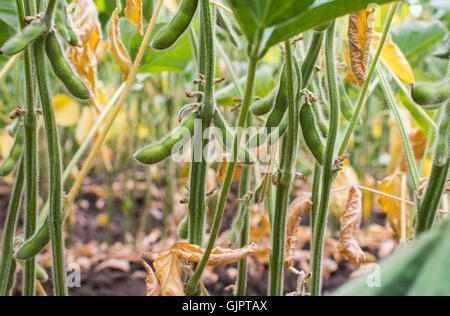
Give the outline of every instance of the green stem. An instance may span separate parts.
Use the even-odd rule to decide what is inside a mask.
[[[366,101],[370,83],[372,79],[381,54],[385,44],[394,17],[396,12],[399,5],[399,1],[396,1],[391,7],[385,24],[383,34],[379,46],[375,55],[373,59],[367,78],[360,95],[358,101],[357,105],[350,123],[347,129],[339,150],[338,156],[344,155],[357,122],[358,122],[360,114],[364,105]]]
[[[276,203],[273,226],[272,241],[272,248],[270,264],[269,291],[269,296],[281,296],[283,291],[283,281],[284,261],[286,230],[287,212],[289,204],[290,191],[294,175],[295,164],[297,156],[299,124],[298,115],[298,109],[295,97],[295,73],[293,51],[290,41],[285,41],[286,59],[286,64],[288,83],[288,117],[289,121],[288,128],[285,160],[281,167],[281,175],[276,194]]]
[[[232,156],[228,165],[223,185],[221,191],[213,224],[209,241],[203,257],[201,261],[198,265],[194,273],[188,282],[186,292],[189,296],[195,293],[204,270],[206,266],[212,251],[219,232],[220,227],[227,199],[236,165],[236,157],[238,157],[238,148],[242,138],[242,130],[245,126],[251,101],[253,97],[255,81],[256,70],[258,62],[258,57],[257,57],[260,45],[260,40],[258,43],[250,60],[247,78],[247,85],[237,125],[238,129],[235,135],[233,146],[233,151]]]
[[[418,173],[417,167],[415,163],[413,151],[400,113],[399,107],[395,99],[394,94],[390,86],[380,65],[377,65],[377,73],[380,80],[381,86],[383,90],[389,105],[393,113],[397,123],[400,133],[409,168],[410,174],[413,182],[414,190],[418,190],[420,185],[420,179]]]
[[[324,32],[320,32],[314,31],[314,33],[308,52],[302,65],[303,87],[307,87],[310,79],[315,68],[317,59],[318,56],[322,47],[324,36]]]
[[[12,193],[9,207],[3,231],[3,236],[0,269],[0,296],[7,296],[8,278],[10,273],[14,250],[14,237],[16,229],[18,214],[21,202],[21,200],[24,184],[24,162],[23,159],[17,172],[15,184]]]
[[[25,239],[30,238],[34,233],[36,229],[37,208],[38,186],[38,165],[37,136],[37,120],[36,109],[35,84],[33,74],[32,55],[32,48],[27,48],[24,53],[24,65],[26,93],[26,108],[27,110],[24,121],[25,139],[24,161],[26,193],[25,222],[25,231],[24,235]],[[24,262],[24,275],[23,292],[24,296],[33,296],[35,289],[35,259],[33,258]],[[35,14],[36,9],[33,1],[16,0],[16,4],[18,13],[19,23],[22,29],[26,27],[25,16]]]
[[[321,176],[322,178],[322,167],[317,163],[315,163],[314,170],[313,180],[312,193],[312,199],[313,205],[311,211],[311,226],[312,236],[314,236],[318,215],[319,206],[320,202]],[[315,240],[311,240],[311,244],[313,245]]]
[[[326,59],[326,67],[330,107],[330,126],[326,149],[326,155],[323,168],[322,187],[320,202],[313,240],[314,240],[314,245],[312,259],[312,281],[311,296],[320,296],[321,290],[324,237],[326,226],[330,196],[333,179],[333,168],[335,156],[335,149],[338,129],[340,101],[337,80],[334,40],[336,24],[334,21],[327,30],[325,51]]]
[[[209,0],[202,0],[201,5],[200,40],[200,50],[199,71],[205,75],[204,94],[203,98],[198,99],[202,102],[201,118],[202,116],[202,129],[197,131],[194,136],[190,182],[189,203],[189,242],[196,245],[203,246],[205,227],[205,199],[206,189],[207,163],[204,154],[209,142],[209,135],[205,135],[211,125],[214,111],[214,89],[215,71],[214,26],[212,12]],[[201,148],[201,152],[197,150]],[[197,133],[201,131],[201,134]]]
[[[62,202],[62,183],[61,178],[62,170],[59,139],[51,95],[50,96],[47,68],[47,63],[45,57],[45,42],[42,38],[34,44],[37,79],[39,83],[39,87],[40,97],[42,104],[47,140],[48,154],[49,159],[50,199],[49,217],[50,223],[50,233],[52,248],[53,268],[55,291],[56,296],[67,296],[65,260],[64,251]]]

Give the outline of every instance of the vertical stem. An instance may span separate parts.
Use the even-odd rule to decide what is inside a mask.
[[[31,58],[32,48],[27,48],[24,53],[24,63],[26,96],[26,107],[27,111],[24,120],[25,140],[24,161],[26,193],[25,222],[25,239],[30,238],[34,233],[36,229],[37,207],[38,185],[38,174],[37,129],[37,125],[35,87],[35,83],[33,75],[32,56]],[[35,259],[33,258],[24,262],[24,275],[23,292],[24,296],[33,296],[35,289]],[[26,27],[25,16],[35,14],[35,6],[34,1],[27,0],[24,4],[24,0],[16,0],[19,23],[22,29]]]
[[[12,192],[10,203],[3,231],[3,236],[0,269],[0,296],[7,296],[8,277],[10,274],[12,260],[14,260],[13,256],[14,246],[14,236],[16,229],[19,207],[20,209],[21,200],[24,184],[24,161],[22,159],[16,175],[16,179],[13,191]]]
[[[311,211],[311,228],[312,236],[314,236],[318,215],[319,206],[320,202],[321,176],[322,178],[322,167],[317,163],[315,163],[314,170],[312,192],[312,199],[313,205]],[[311,239],[311,245],[313,245],[315,240]]]
[[[285,41],[286,59],[286,64],[288,83],[288,117],[289,121],[286,148],[286,153],[284,162],[281,167],[281,177],[277,188],[275,214],[274,213],[272,240],[272,250],[270,262],[270,273],[269,296],[281,296],[283,293],[283,282],[284,260],[287,212],[289,204],[290,191],[293,179],[298,146],[298,133],[299,129],[298,112],[295,95],[295,76],[293,50],[290,40]]]
[[[319,296],[321,292],[322,268],[324,237],[326,226],[331,189],[333,178],[333,167],[335,155],[335,150],[339,120],[339,94],[337,81],[336,66],[334,39],[336,27],[336,23],[334,21],[327,30],[325,51],[326,57],[326,67],[330,106],[330,127],[326,150],[326,154],[323,171],[322,186],[320,205],[315,226],[314,244],[312,260],[312,296]]]

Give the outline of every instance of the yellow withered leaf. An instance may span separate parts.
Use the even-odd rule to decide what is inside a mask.
[[[122,9],[121,7],[120,0],[117,0],[117,9],[113,12],[111,20],[108,27],[109,41],[109,48],[113,56],[115,62],[120,68],[124,75],[123,79],[124,83],[127,79],[131,68],[131,60],[127,51],[122,41],[120,32],[119,23],[119,19],[118,15]]]
[[[137,30],[137,32],[141,35],[143,35],[142,14],[142,0],[127,0],[127,5],[125,9],[125,15],[129,22],[135,26]]]
[[[363,194],[363,217],[366,222],[368,222],[372,213],[373,207],[373,193],[369,191],[364,191]],[[364,186],[367,187],[371,189],[375,189],[376,182],[374,178],[374,177],[367,173],[364,179]]]
[[[254,243],[240,249],[226,249],[218,247],[213,250],[210,257],[208,261],[208,266],[212,266],[215,267],[230,264],[239,261],[244,258],[254,254],[258,252],[258,246]],[[181,258],[188,261],[198,263],[202,260],[204,254],[204,250],[198,246],[192,245],[186,242],[179,242],[172,248],[172,252]]]
[[[78,122],[80,115],[80,109],[79,104],[67,95],[63,94],[59,94],[61,95],[56,95],[53,99],[54,110],[57,124],[61,126],[66,127],[74,126]]]
[[[311,193],[305,193],[300,196],[293,201],[289,207],[288,212],[288,217],[286,231],[286,242],[285,265],[287,269],[291,268],[294,265],[296,244],[298,239],[297,234],[301,221],[301,217],[305,211],[309,209],[313,204],[311,200]]]
[[[398,236],[402,236],[402,203],[398,201],[385,196],[380,196],[379,203],[383,212],[387,214],[388,221],[395,232]],[[378,183],[379,190],[384,193],[395,196],[401,198],[403,194],[402,195],[403,185],[403,181],[406,181],[403,173],[397,172]],[[410,207],[406,206],[404,222],[406,226],[409,222],[410,214]]]
[[[181,278],[182,274],[182,271],[179,260],[176,254],[173,253],[171,249],[159,253],[158,258],[154,261],[153,265],[155,269],[156,276],[160,283],[162,296],[185,296],[183,283]]]
[[[148,275],[146,278],[147,297],[148,296],[160,296],[161,292],[161,288],[159,283],[153,270],[149,264],[148,264],[143,260],[141,260],[142,263]]]
[[[420,161],[422,159],[425,152],[426,142],[427,144],[427,138],[424,133],[417,126],[416,128],[411,128],[408,132],[408,136],[413,152],[414,157],[416,161]],[[404,172],[408,172],[409,168],[408,167],[406,156],[407,155],[403,154],[400,161],[400,170]]]
[[[93,0],[78,0],[75,12],[73,19],[73,25],[74,29],[77,34],[81,44],[86,44],[91,38],[97,27],[98,15],[98,10]]]
[[[83,107],[81,117],[78,122],[78,124],[75,130],[75,138],[79,145],[80,144],[85,140],[96,121],[96,115],[92,108],[87,107]]]
[[[13,146],[14,142],[14,138],[9,135],[6,131],[7,130],[3,130],[0,134],[0,157],[3,158],[8,156],[12,146]]]
[[[337,189],[351,186],[359,184],[358,176],[356,172],[348,163],[346,160],[344,167],[339,173],[336,179],[333,183],[333,189]],[[349,193],[350,188],[344,190],[340,190],[337,192],[333,192],[330,203],[330,210],[335,216],[340,217],[344,209],[344,205]]]
[[[226,159],[224,159],[219,168],[219,170],[217,176],[217,180],[221,183],[223,183],[225,178],[228,166],[228,163]],[[241,178],[243,168],[242,165],[243,164],[237,163],[232,177],[232,181],[235,181]]]
[[[357,13],[350,14],[349,19],[348,31],[349,45],[349,56],[350,68],[358,84],[363,86],[367,78],[367,69],[372,41],[374,33],[373,28],[373,22],[375,9],[369,9],[367,10],[363,10]]]
[[[403,53],[397,45],[393,41],[391,35],[388,35],[386,42],[381,55],[384,60],[393,72],[401,79],[410,84],[415,81],[414,73],[408,61]],[[375,33],[373,40],[373,45],[374,49],[377,49],[380,43],[381,39],[381,34]]]
[[[360,228],[362,215],[362,193],[357,187],[351,187],[347,200],[345,204],[345,209],[340,219],[341,227],[340,238],[338,248],[339,255],[338,256],[338,260],[346,259],[354,263],[359,266],[366,261],[366,256],[362,250],[357,240]]]

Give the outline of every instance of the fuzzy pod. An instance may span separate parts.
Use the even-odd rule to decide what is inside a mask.
[[[233,150],[233,141],[235,137],[234,133],[220,112],[216,110],[213,118],[215,127],[217,128],[216,133],[219,129],[221,135],[216,135],[218,140],[225,149],[231,151]],[[238,162],[243,163],[249,165],[253,164],[257,159],[245,148],[241,146],[238,152]]]
[[[179,238],[183,239],[187,239],[188,237],[189,228],[188,217],[186,216],[179,224],[177,230],[177,234]]]
[[[46,247],[50,240],[50,236],[49,221],[48,216],[43,225],[41,225],[32,237],[24,242],[17,251],[14,256],[17,260],[28,260],[34,257],[42,251]]]
[[[5,42],[3,46],[0,50],[0,54],[11,56],[16,54],[22,51],[28,47],[28,46],[42,35],[44,34],[47,29],[44,20],[37,18],[34,20],[22,30],[17,34]]]
[[[17,131],[14,143],[9,153],[8,157],[6,157],[0,165],[0,176],[3,177],[7,176],[11,174],[21,157],[23,148],[23,135],[24,133],[22,128],[21,128]]]
[[[72,26],[71,21],[67,12],[67,4],[66,0],[60,1],[55,13],[55,21],[57,25],[57,29],[64,40],[70,45],[74,47],[79,46],[79,40]]]
[[[70,93],[74,96],[82,100],[86,100],[91,98],[91,93],[88,87],[84,81],[78,76],[74,70],[71,64],[67,59],[63,51],[60,43],[55,32],[56,31],[52,31],[46,36],[45,47],[46,53],[54,72]]]
[[[268,128],[274,128],[278,126],[282,120],[287,109],[288,105],[288,88],[287,67],[284,65],[278,88],[277,94],[273,108],[266,122],[265,127]]]
[[[168,48],[172,46],[183,34],[188,28],[194,16],[198,6],[198,0],[184,0],[180,6],[178,11],[169,24],[158,33],[153,40],[151,45],[153,49],[159,50],[163,50]]]
[[[49,280],[49,276],[47,272],[41,265],[37,264],[36,265],[36,279],[41,282],[47,282]]]
[[[435,159],[434,157],[435,163],[439,166],[443,166],[449,162],[450,156],[450,102],[446,102],[445,108],[442,112],[440,124],[439,123],[438,135],[435,146]]]
[[[344,81],[341,79],[339,82],[340,103],[340,109],[343,116],[347,121],[351,121],[355,110],[353,106],[350,98],[346,90],[344,85]]]
[[[273,89],[267,96],[253,103],[250,107],[250,112],[257,116],[262,116],[268,113],[272,110],[277,94],[277,89]]]
[[[300,113],[300,123],[303,134],[304,139],[307,146],[319,164],[323,165],[325,157],[325,146],[316,125],[314,114],[312,109],[310,105],[306,104],[302,106]]]
[[[438,83],[420,83],[412,84],[411,91],[411,96],[414,101],[428,110],[433,110],[441,107],[442,104],[449,99],[450,95],[450,80],[446,79]]]
[[[328,123],[323,117],[321,104],[319,102],[312,102],[311,105],[315,118],[316,124],[320,131],[323,137],[326,138],[328,137],[329,128]]]
[[[179,126],[173,130],[170,134],[157,143],[145,147],[137,152],[134,156],[135,159],[141,163],[149,165],[157,164],[158,163],[173,155],[174,153],[174,148],[181,149],[192,137],[194,133],[195,127],[195,121],[200,119],[199,114],[195,113],[188,118]]]

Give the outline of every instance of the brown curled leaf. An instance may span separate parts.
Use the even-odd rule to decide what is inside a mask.
[[[338,256],[338,260],[347,259],[359,266],[366,261],[366,255],[362,250],[357,240],[357,238],[360,228],[362,217],[362,193],[358,188],[352,187],[349,192],[348,198],[345,205],[345,209],[340,219],[341,227],[340,238],[338,248],[339,255]]]
[[[127,0],[127,5],[124,11],[125,12],[125,16],[130,23],[136,27],[137,31],[140,35],[143,35],[142,14],[142,0]]]
[[[311,200],[311,194],[307,193],[300,196],[291,203],[288,210],[288,216],[286,232],[286,242],[285,265],[287,269],[293,267],[295,259],[295,254],[296,246],[298,239],[297,233],[301,222],[301,217],[305,211],[309,209],[313,204]]]
[[[73,21],[73,25],[74,29],[78,36],[80,40],[81,44],[86,44],[90,40],[98,25],[98,10],[93,0],[78,0]]]
[[[240,249],[234,249],[214,248],[208,261],[208,266],[212,266],[215,267],[229,264],[234,263],[242,259],[254,254],[258,252],[258,246],[254,243]],[[204,250],[198,246],[192,245],[186,242],[179,242],[172,248],[172,252],[181,258],[188,261],[198,263],[203,259]]]
[[[127,79],[131,68],[131,60],[127,51],[122,41],[120,32],[119,23],[119,14],[122,8],[121,7],[120,0],[117,0],[117,9],[113,12],[111,20],[108,27],[109,41],[109,48],[113,56],[115,62],[120,68],[124,75],[123,79],[124,83]]]
[[[375,9],[368,9],[350,15],[349,18],[348,34],[349,42],[349,53],[350,69],[359,85],[364,85],[367,78],[367,67],[370,55],[370,51],[374,33],[373,21]]]
[[[146,278],[147,297],[148,296],[160,296],[161,292],[161,288],[159,283],[153,270],[149,264],[148,264],[143,260],[141,260],[142,263],[148,275]]]
[[[184,286],[181,278],[182,276],[182,271],[180,263],[178,257],[169,249],[158,254],[158,258],[154,261],[153,265],[155,269],[156,276],[160,283],[162,296],[185,296],[184,290]]]

